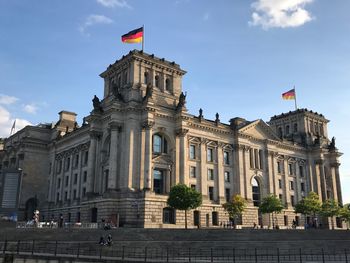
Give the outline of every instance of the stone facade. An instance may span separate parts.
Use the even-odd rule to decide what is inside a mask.
[[[85,118],[80,128],[75,121],[75,113],[64,111],[60,112],[60,119],[53,128],[28,127],[23,130],[37,129],[45,135],[37,140],[36,150],[23,155],[32,161],[33,168],[15,165],[32,178],[42,178],[39,189],[33,188],[42,210],[42,214],[46,219],[64,217],[65,221],[99,222],[102,218],[124,226],[155,228],[183,227],[185,220],[184,211],[175,211],[167,207],[166,200],[171,187],[179,183],[193,187],[203,195],[203,205],[194,211],[188,211],[188,222],[191,227],[213,227],[229,220],[221,205],[235,194],[239,194],[248,201],[248,207],[238,222],[244,226],[251,226],[255,223],[269,224],[268,215],[260,216],[256,206],[265,195],[274,194],[282,200],[286,207],[283,213],[277,216],[278,223],[290,225],[295,216],[293,206],[312,190],[318,193],[322,202],[330,197],[342,203],[338,166],[340,154],[335,146],[335,141],[328,138],[327,125],[328,121],[323,115],[304,109],[275,116],[267,123],[262,120],[248,121],[238,117],[231,119],[229,124],[221,122],[217,113],[215,120],[204,119],[202,109],[197,116],[188,113],[186,106],[186,96],[182,91],[182,77],[186,72],[175,63],[135,50],[108,67],[100,76],[104,79],[104,96],[102,100],[95,96],[93,100],[93,111]],[[5,140],[1,154],[2,174],[10,168],[9,162],[13,156],[20,156],[20,151],[10,150],[21,131]],[[17,139],[19,144],[28,138]],[[22,202],[18,207],[24,209]]]

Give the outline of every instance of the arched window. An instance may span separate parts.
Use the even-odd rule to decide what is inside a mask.
[[[167,153],[167,141],[164,137],[159,134],[155,134],[154,136],[153,134],[153,153],[156,154]]]
[[[167,78],[165,82],[166,88],[165,86],[166,91],[169,91],[170,93],[171,89],[171,83],[169,78]]]
[[[148,84],[149,82],[149,76],[148,72],[144,72],[144,84]]]
[[[159,83],[160,84],[159,80],[160,82],[160,79],[158,75],[156,75],[155,78],[155,87],[159,88],[160,87]]]
[[[165,208],[163,208],[163,223],[166,224],[176,224],[175,215],[175,209],[167,207]]]
[[[252,198],[254,205],[255,206],[259,206],[260,204],[260,187],[259,183],[256,178],[253,178],[252,181]]]

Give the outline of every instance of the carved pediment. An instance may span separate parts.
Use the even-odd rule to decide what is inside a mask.
[[[173,163],[171,156],[166,154],[161,154],[163,155],[154,155],[153,158],[153,162],[157,164],[169,165]]]
[[[280,139],[274,132],[264,121],[259,119],[259,120],[254,121],[247,125],[246,125],[239,129],[239,131],[241,134],[250,136],[254,138],[264,140],[266,139],[280,141]]]

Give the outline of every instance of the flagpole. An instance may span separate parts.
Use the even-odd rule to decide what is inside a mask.
[[[144,41],[145,33],[145,29],[144,25],[142,26],[143,30],[142,41],[142,51],[144,51]]]
[[[295,84],[294,86],[294,91],[295,97],[294,95],[295,105],[295,110],[297,110],[298,109],[297,104],[296,96],[297,98],[296,93]]]

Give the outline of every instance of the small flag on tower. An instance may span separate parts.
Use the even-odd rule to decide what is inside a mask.
[[[142,42],[143,38],[143,27],[141,27],[137,29],[131,31],[126,34],[122,35],[122,42],[125,43],[138,43]]]
[[[296,97],[295,90],[294,88],[282,94],[282,98],[286,100],[295,100]]]

